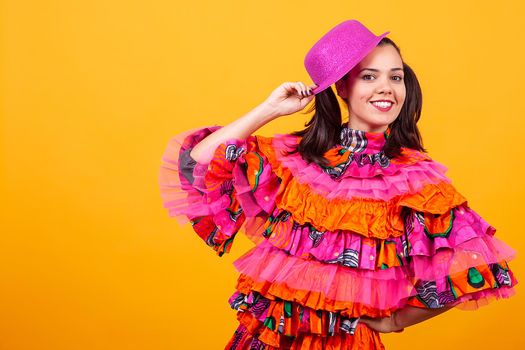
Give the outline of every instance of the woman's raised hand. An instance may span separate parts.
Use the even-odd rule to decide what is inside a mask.
[[[318,85],[314,84],[307,86],[301,82],[285,82],[274,90],[265,101],[275,112],[279,116],[292,114],[303,109],[315,96],[311,90]]]

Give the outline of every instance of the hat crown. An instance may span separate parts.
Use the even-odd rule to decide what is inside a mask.
[[[381,39],[389,33],[388,31],[378,36],[374,34],[360,22],[356,20],[347,20],[335,26],[315,43],[306,55],[304,62],[305,67],[313,82],[319,86],[313,90],[317,93],[323,90],[341,78],[371,52]]]

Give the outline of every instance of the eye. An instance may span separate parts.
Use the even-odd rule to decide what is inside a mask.
[[[393,79],[397,81],[402,81],[403,79],[403,77],[401,76],[395,76],[392,78],[400,78],[398,79]]]
[[[366,77],[370,77],[374,76],[370,74],[366,74],[361,77],[365,80],[369,80],[371,79],[366,79]]]

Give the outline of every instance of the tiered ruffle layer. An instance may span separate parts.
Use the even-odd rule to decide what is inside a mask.
[[[506,263],[515,257],[516,251],[494,236],[496,230],[468,206],[468,202],[454,187],[445,175],[446,167],[417,151],[404,148],[402,157],[391,160],[388,167],[350,163],[339,178],[333,178],[314,163],[307,164],[298,154],[285,154],[300,138],[289,135],[276,135],[272,138],[252,135],[245,140],[233,139],[224,142],[213,151],[213,158],[209,164],[199,164],[189,157],[192,147],[221,126],[189,130],[172,138],[164,155],[159,179],[164,206],[182,224],[190,221],[197,234],[220,255],[228,252],[237,232],[241,230],[257,245],[233,263],[241,274],[229,304],[238,311],[239,326],[227,349],[261,348],[326,349],[383,349],[378,333],[357,322],[360,316],[386,317],[396,310],[408,305],[427,308],[435,308],[452,305],[465,309],[475,309],[494,300],[511,296],[518,281]],[[342,166],[350,155],[343,147],[336,146],[324,155],[333,167]]]
[[[243,335],[250,338],[249,342],[256,344],[260,342],[267,346],[265,349],[283,348],[302,349],[325,349],[331,346],[335,349],[384,349],[377,333],[372,331],[364,325],[358,323],[358,318],[352,318],[346,317],[340,313],[321,310],[315,310],[286,300],[278,299],[271,300],[256,292],[251,292],[247,294],[236,292],[229,300],[231,307],[239,311],[237,315],[240,325],[235,334],[226,348],[238,348],[242,344],[248,344],[247,339],[242,339]]]

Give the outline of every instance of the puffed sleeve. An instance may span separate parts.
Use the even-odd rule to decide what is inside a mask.
[[[252,135],[245,139],[232,138],[222,143],[212,151],[213,157],[209,163],[203,164],[197,162],[189,155],[193,147],[210,134],[221,128],[221,126],[211,126],[189,130],[172,137],[169,141],[163,156],[159,174],[160,191],[163,203],[170,217],[175,217],[181,226],[190,221],[194,231],[221,256],[229,251],[236,234],[242,228],[250,239],[257,241],[256,230],[266,219],[275,207],[275,199],[279,188],[280,180],[272,170],[267,158],[260,148],[260,140],[269,138]]]
[[[405,246],[409,257],[409,267],[414,278],[416,294],[407,301],[409,305],[424,308],[439,308],[450,305],[465,310],[474,310],[495,300],[509,297],[515,294],[515,286],[518,282],[507,262],[516,257],[516,251],[495,236],[496,229],[488,223],[465,202],[438,213],[433,213],[417,210],[410,210],[406,215],[405,228],[407,241]]]

